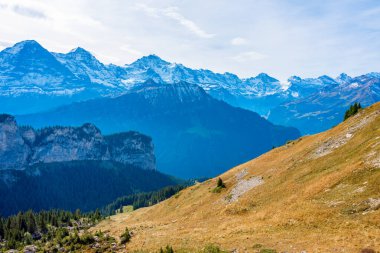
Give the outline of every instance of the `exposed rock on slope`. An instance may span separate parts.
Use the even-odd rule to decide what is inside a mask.
[[[0,116],[0,169],[23,169],[27,166],[39,163],[45,163],[69,161],[80,160],[109,160],[132,165],[145,169],[155,170],[155,158],[153,150],[153,146],[151,138],[135,132],[129,132],[107,136],[103,136],[98,128],[91,124],[87,123],[79,127],[52,127],[36,130],[30,127],[19,127],[16,122],[13,116],[4,114]]]
[[[168,244],[176,249],[198,250],[208,244],[213,243],[225,249],[243,252],[264,252],[264,248],[275,249],[280,252],[360,252],[364,247],[379,250],[380,240],[380,170],[378,164],[380,153],[380,102],[363,110],[334,128],[321,134],[303,137],[271,151],[247,163],[240,165],[221,175],[226,188],[219,193],[211,192],[216,185],[218,179],[212,179],[188,188],[171,198],[152,207],[141,209],[131,213],[116,215],[98,225],[94,230],[108,231],[113,235],[119,236],[127,226],[133,234],[131,242],[127,244],[127,250],[143,249],[152,252]],[[242,182],[263,177],[264,183],[248,189],[244,186],[235,202],[224,201],[231,197]],[[316,152],[327,140],[332,143],[340,143],[321,156],[315,156]],[[345,134],[352,134],[348,139]]]

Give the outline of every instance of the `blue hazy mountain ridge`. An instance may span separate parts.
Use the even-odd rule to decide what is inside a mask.
[[[16,117],[19,123],[40,127],[48,125],[81,125],[85,122],[91,122],[100,128],[103,133],[107,134],[130,130],[139,131],[152,137],[154,142],[157,161],[157,168],[165,173],[184,178],[191,178],[203,176],[214,176],[237,164],[247,161],[269,150],[274,146],[279,146],[289,140],[299,138],[300,132],[295,128],[278,126],[271,123],[256,113],[251,111],[235,107],[212,97],[199,86],[182,81],[173,84],[165,83],[158,83],[152,80],[148,81],[131,89],[124,95],[112,98],[100,98],[66,105],[47,112],[20,116]]]
[[[300,81],[299,88],[294,89],[292,85],[290,90],[296,92],[304,91],[304,95],[299,99],[284,103],[272,109],[268,119],[275,123],[283,125],[291,125],[296,127],[306,134],[319,132],[330,128],[335,125],[339,124],[343,119],[344,113],[350,105],[356,102],[360,102],[365,107],[380,101],[380,74],[374,73],[368,74],[352,78],[343,73],[336,79],[325,76],[316,79]],[[315,93],[315,87],[320,87]]]
[[[77,48],[67,53],[54,53],[48,51],[35,41],[21,41],[12,47],[4,49],[0,54],[0,95],[1,111],[12,114],[22,114],[39,112],[49,110],[58,106],[100,97],[116,97],[122,95],[137,86],[151,79],[158,83],[174,83],[182,81],[200,86],[209,94],[215,98],[236,106],[254,111],[266,117],[277,124],[297,127],[304,134],[313,133],[325,130],[336,124],[342,119],[344,111],[352,102],[361,102],[364,107],[379,101],[379,73],[371,73],[356,77],[350,77],[346,74],[342,74],[336,78],[325,76],[314,78],[301,78],[293,75],[284,83],[264,73],[250,78],[240,78],[236,75],[228,72],[223,74],[213,72],[206,69],[192,69],[180,64],[168,62],[155,55],[145,56],[130,64],[120,66],[103,64],[89,52],[82,48]]]

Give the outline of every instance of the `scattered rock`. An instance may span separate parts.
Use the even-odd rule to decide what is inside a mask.
[[[241,196],[248,191],[259,185],[263,184],[264,182],[263,177],[260,176],[252,177],[248,179],[243,179],[244,176],[247,175],[247,170],[245,169],[236,174],[236,178],[237,182],[235,186],[231,191],[230,194],[224,199],[228,202],[226,203],[231,203],[237,201],[240,196]]]
[[[25,252],[23,253],[33,253],[37,252],[37,247],[34,245],[27,245],[28,246],[25,246],[23,251]]]
[[[369,198],[367,201],[370,207],[370,210],[378,210],[380,207],[380,198]]]
[[[5,252],[7,253],[16,253],[20,252],[17,250],[11,249],[7,251]]]
[[[330,153],[334,150],[342,146],[348,142],[354,135],[355,132],[362,128],[366,125],[373,121],[376,117],[379,111],[375,111],[367,116],[360,120],[360,122],[354,125],[349,126],[347,130],[339,135],[329,138],[320,145],[315,151],[313,156],[314,158],[318,158],[326,155]],[[356,117],[360,116],[360,114],[353,116]]]

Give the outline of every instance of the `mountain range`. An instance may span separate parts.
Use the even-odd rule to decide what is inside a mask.
[[[371,73],[356,77],[350,77],[346,74],[342,74],[336,78],[325,76],[303,79],[294,75],[284,83],[264,73],[248,78],[240,78],[236,75],[231,73],[220,74],[204,69],[192,69],[180,64],[167,62],[155,55],[145,56],[130,64],[118,66],[112,64],[106,65],[97,60],[91,53],[82,48],[77,48],[67,53],[56,53],[48,51],[35,41],[22,41],[0,52],[0,93],[1,111],[16,114],[33,113],[51,109],[64,104],[101,97],[116,97],[125,93],[149,80],[153,80],[157,83],[177,83],[182,81],[200,86],[213,97],[233,105],[254,111],[265,117],[277,124],[296,127],[304,134],[314,133],[325,130],[337,124],[342,119],[344,111],[351,102],[361,102],[363,106],[367,106],[379,100],[380,86],[380,73]]]
[[[81,125],[87,122],[92,122],[104,133],[109,134],[132,130],[144,133],[152,137],[155,147],[158,170],[178,177],[187,178],[207,177],[215,175],[240,162],[246,161],[288,141],[299,137],[300,133],[296,128],[278,126],[271,123],[256,113],[242,108],[234,107],[207,94],[200,86],[182,81],[175,83],[159,83],[149,80],[144,83],[134,87],[121,96],[100,98],[65,105],[46,112],[17,116],[18,122],[23,125],[30,125],[37,128],[56,125],[75,126]]]

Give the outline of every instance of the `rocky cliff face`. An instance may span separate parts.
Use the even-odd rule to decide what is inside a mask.
[[[0,170],[9,169],[23,169],[28,166],[38,163],[44,163],[83,160],[108,160],[120,162],[124,164],[131,164],[144,169],[155,170],[155,158],[153,150],[153,146],[151,138],[136,132],[128,132],[107,136],[103,136],[98,128],[92,124],[87,123],[79,127],[50,127],[37,130],[30,127],[19,127],[16,122],[13,116],[4,114],[0,116]]]

